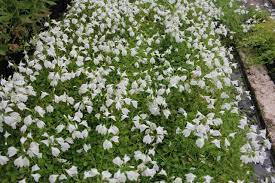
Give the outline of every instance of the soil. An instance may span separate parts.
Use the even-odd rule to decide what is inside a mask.
[[[53,19],[59,19],[67,9],[67,6],[70,4],[71,0],[59,0],[55,6],[54,6],[50,9],[52,13],[51,12],[50,18]]]
[[[22,50],[21,52],[19,52],[11,53],[7,55],[2,59],[0,61],[0,77],[2,77],[7,78],[13,74],[14,70],[13,68],[9,66],[9,62],[7,61],[11,60],[12,62],[13,63],[18,65],[22,60],[24,63],[24,54]],[[60,19],[64,13],[67,9],[68,5],[70,4],[71,0],[58,0],[54,6],[50,8],[51,13],[50,15],[50,19]],[[32,54],[33,50],[28,50],[28,53]]]
[[[270,76],[274,83],[275,85],[275,60],[273,64],[266,64],[266,67],[268,71],[269,76]]]

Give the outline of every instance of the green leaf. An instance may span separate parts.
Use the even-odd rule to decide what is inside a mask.
[[[33,2],[21,1],[17,2],[17,5],[16,5],[18,9],[31,9],[33,5]]]
[[[8,50],[8,46],[6,45],[0,45],[0,55],[6,55],[6,53]]]
[[[33,23],[34,21],[30,19],[32,18],[28,15],[22,15],[21,17],[20,15],[20,20],[23,24],[28,23]]]
[[[12,16],[12,14],[7,14],[9,15],[1,16],[0,17],[0,23],[7,22],[9,22],[11,20]]]
[[[49,5],[52,6],[56,4],[56,2],[49,0],[44,1]]]

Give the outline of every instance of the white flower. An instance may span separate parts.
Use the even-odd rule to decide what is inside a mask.
[[[51,151],[53,156],[57,157],[60,153],[60,150],[59,149],[55,147],[51,147]]]
[[[159,127],[156,128],[156,131],[158,135],[163,135],[168,133],[166,132],[168,131],[164,130],[164,128],[159,126]]]
[[[246,125],[247,127],[247,118],[246,117],[242,119],[241,119],[238,126],[240,129],[244,129],[245,127]]]
[[[77,127],[75,125],[71,124],[70,123],[67,127],[67,130],[71,133],[76,130]]]
[[[166,118],[167,120],[168,118],[171,114],[171,113],[168,109],[164,109],[166,110],[163,110],[163,113]]]
[[[77,111],[75,114],[74,119],[75,121],[80,122],[81,122],[82,116],[83,118],[83,113],[81,111]]]
[[[84,65],[84,64],[83,60],[84,62],[84,57],[82,56],[77,56],[77,58],[76,65],[79,66],[79,67]]]
[[[66,151],[70,148],[70,144],[65,142],[66,143],[59,143],[61,147],[61,149],[64,153]]]
[[[175,0],[169,0],[167,1],[171,4],[173,4],[177,1]]]
[[[116,181],[123,183],[126,182],[127,179],[125,173],[121,173],[121,171],[119,170],[114,174],[114,179],[115,177]]]
[[[20,140],[21,144],[24,144],[26,142],[27,138],[23,137],[21,137]]]
[[[7,153],[8,157],[11,157],[15,155],[16,153],[17,155],[17,149],[14,147],[12,146],[8,148],[8,152]]]
[[[35,182],[39,182],[39,180],[41,176],[40,174],[36,173],[37,174],[32,174],[30,175],[34,178]]]
[[[212,142],[216,147],[221,148],[220,145],[220,140],[215,139],[215,140],[212,141]]]
[[[138,102],[134,100],[131,101],[131,102],[134,108],[137,108]]]
[[[123,158],[124,163],[127,163],[130,159],[130,158],[126,153]]]
[[[33,122],[32,121],[31,115],[28,115],[28,116],[24,118],[24,123],[25,125],[29,125]]]
[[[115,135],[119,133],[119,129],[115,126],[113,125],[108,129],[108,133],[113,133],[111,134]]]
[[[154,168],[150,169],[151,168],[146,168],[142,173],[142,175],[150,177],[154,177],[155,173],[156,175],[156,170]]]
[[[0,154],[0,165],[4,165],[7,164],[8,160],[9,161],[8,157],[4,156],[1,156]]]
[[[182,183],[182,179],[179,177],[178,177],[172,182],[175,183]]]
[[[35,142],[31,142],[28,152],[28,155],[31,157],[37,156],[41,156],[41,154],[39,152],[39,144]]]
[[[210,183],[213,178],[214,177],[212,177],[208,175],[206,176],[204,176],[204,183]]]
[[[192,173],[187,173],[189,174],[185,174],[186,180],[188,183],[192,183],[196,177],[197,176]]]
[[[162,170],[157,174],[167,176],[167,173],[164,169],[160,169]]]
[[[196,140],[196,143],[197,147],[202,148],[204,145],[204,138],[200,138]]]
[[[96,131],[100,134],[104,135],[107,134],[108,129],[107,129],[105,125],[99,124],[101,125],[97,125],[96,127]]]
[[[43,127],[44,129],[45,123],[43,121],[39,120],[36,122],[38,128],[42,129]]]
[[[51,183],[55,183],[57,178],[59,175],[53,175],[55,174],[49,176],[49,182]]]
[[[91,106],[86,106],[87,110],[87,111],[90,115],[93,110],[93,107]]]
[[[36,164],[37,165],[32,166],[31,170],[32,168],[31,172],[32,170],[32,172],[40,170],[39,166]]]
[[[59,180],[61,181],[62,180],[66,180],[67,179],[66,175],[62,174],[59,176]]]
[[[48,113],[52,113],[54,110],[53,106],[52,105],[48,105],[46,108],[46,110]]]
[[[102,179],[104,180],[108,180],[112,175],[109,171],[103,171],[102,174]]]
[[[230,143],[228,139],[226,137],[224,143],[224,144],[226,148],[230,146]]]
[[[190,136],[190,135],[192,131],[189,129],[184,129],[182,133],[183,133],[184,137],[186,137]]]
[[[236,134],[236,132],[232,133],[230,133],[229,136],[230,137],[234,139]]]
[[[114,158],[112,162],[117,165],[120,166],[124,163],[121,159],[120,157],[116,157],[115,160]]]
[[[108,141],[110,140],[106,140],[103,142],[103,146],[104,150],[108,150],[112,148],[113,147],[112,142]]]
[[[113,136],[110,140],[116,143],[120,142],[119,141],[119,136]]]
[[[59,124],[56,128],[57,133],[60,133],[65,127],[62,123],[60,126]]]
[[[42,90],[41,94],[40,99],[42,99],[50,94],[46,93],[48,92],[43,92]]]
[[[216,130],[210,130],[210,134],[213,136],[218,137],[216,136],[221,136],[221,135],[220,131]]]
[[[46,112],[45,111],[42,107],[38,106],[37,106],[34,108],[37,113],[42,117],[43,117]]]
[[[77,57],[77,53],[76,50],[73,49],[70,53],[69,53],[71,57],[76,58]]]
[[[139,176],[139,173],[138,173],[134,171],[126,171],[127,178],[131,181],[137,181]]]
[[[186,137],[190,136],[191,132],[195,129],[195,125],[192,124],[188,122],[185,129],[184,129],[182,133],[183,133],[184,137]]]
[[[153,58],[154,57],[150,58],[150,63],[153,64],[155,63],[155,59]]]
[[[26,179],[25,178],[19,181],[17,182],[20,183],[26,183]]]
[[[16,129],[16,127],[17,123],[21,121],[21,119],[20,114],[16,112],[12,112],[9,116],[5,116],[3,120],[5,120],[3,121],[14,129]]]
[[[87,151],[91,149],[91,145],[89,144],[90,145],[84,144],[83,147],[84,151],[87,152],[89,152]]]
[[[28,167],[30,164],[29,160],[27,159],[29,158],[24,157],[23,159],[21,155],[19,158],[18,156],[18,158],[14,160],[14,165],[18,168],[24,167]]]
[[[89,171],[85,171],[84,174],[84,179],[97,176],[98,174],[99,176],[99,173],[97,169],[95,168],[93,168]]]
[[[77,167],[76,166],[72,166],[70,169],[66,169],[66,173],[71,177],[77,176],[78,172]]]
[[[177,87],[178,84],[180,80],[180,77],[178,76],[174,76],[170,78],[170,86],[173,87]]]
[[[152,139],[152,138],[148,133],[145,137],[144,135],[143,142],[146,144],[151,144],[153,140]]]
[[[149,110],[151,113],[152,114],[156,116],[156,115],[160,115],[160,110],[157,104],[151,103],[149,106]]]
[[[196,77],[200,77],[202,73],[201,70],[202,69],[198,66],[197,65],[196,70],[193,71],[194,76]]]

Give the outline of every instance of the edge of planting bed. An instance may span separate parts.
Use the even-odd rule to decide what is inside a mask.
[[[241,50],[236,50],[236,54],[242,73],[243,71],[244,78],[248,88],[251,92],[251,96],[256,108],[261,126],[267,129],[268,135],[271,141],[272,145],[272,154],[273,156],[272,159],[274,165],[275,163],[274,159],[275,155],[275,112],[274,114],[275,108],[275,84],[271,79],[268,73],[266,66],[262,65],[248,65],[246,61],[246,57],[245,53]]]

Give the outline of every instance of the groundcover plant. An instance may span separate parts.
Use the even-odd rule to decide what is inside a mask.
[[[52,22],[48,31],[40,33],[33,41],[36,47],[34,54],[25,56],[26,62],[16,66],[17,70],[10,79],[1,79],[0,95],[1,99],[0,106],[0,176],[1,182],[158,182],[239,182],[251,180],[252,172],[251,163],[263,163],[266,156],[265,150],[270,147],[270,143],[266,138],[265,130],[258,130],[257,126],[249,124],[247,118],[241,115],[237,105],[244,91],[238,85],[238,81],[232,81],[230,77],[234,66],[231,50],[223,46],[220,39],[228,34],[227,28],[217,22],[222,13],[212,0],[137,0],[75,0],[65,18],[59,22]]]

